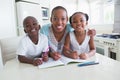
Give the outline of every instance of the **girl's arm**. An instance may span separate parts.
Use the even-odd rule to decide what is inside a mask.
[[[90,57],[94,55],[95,55],[96,51],[94,43],[94,37],[92,36],[90,36],[90,39],[89,44],[90,50],[88,54],[89,58]]]
[[[66,36],[64,45],[63,50],[63,54],[67,57],[75,59],[79,58],[78,57],[78,55],[76,51],[72,51],[70,48],[70,37],[69,32]]]
[[[92,36],[90,36],[89,46],[90,50],[89,53],[82,53],[79,55],[80,59],[86,59],[92,56],[96,53],[94,42],[94,37]]]

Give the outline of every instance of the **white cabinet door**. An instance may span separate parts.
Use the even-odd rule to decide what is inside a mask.
[[[32,2],[36,3],[40,3],[40,0],[20,0],[23,1]]]

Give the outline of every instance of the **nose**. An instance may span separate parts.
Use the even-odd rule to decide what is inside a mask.
[[[34,27],[34,25],[32,23],[30,27],[32,30]]]
[[[78,23],[77,21],[77,25],[81,25],[81,24],[80,20]]]
[[[57,22],[58,25],[61,25],[62,24],[62,20],[60,19],[58,19]]]

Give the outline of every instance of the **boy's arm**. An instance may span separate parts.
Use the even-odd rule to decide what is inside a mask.
[[[35,58],[37,59],[30,59],[24,56],[20,55],[18,55],[18,60],[23,63],[33,64],[35,66],[42,64],[42,60]]]

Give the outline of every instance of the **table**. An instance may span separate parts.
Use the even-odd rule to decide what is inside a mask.
[[[80,67],[76,66],[80,63],[70,64],[69,64],[65,66],[60,66],[49,68],[44,69],[40,69],[36,66],[34,66],[30,64],[21,63],[19,62],[15,59],[11,60],[7,62],[4,68],[0,73],[0,80],[120,80],[120,62],[109,58],[107,57],[96,53],[96,57],[98,58],[99,62],[99,64],[95,65]]]

